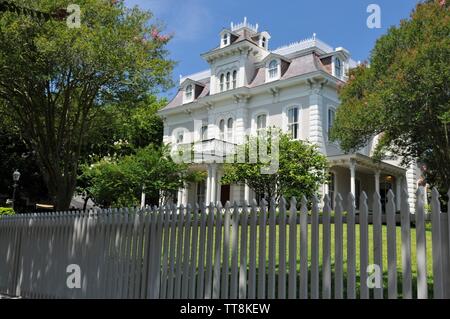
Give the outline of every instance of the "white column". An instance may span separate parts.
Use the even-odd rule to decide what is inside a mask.
[[[211,167],[212,166],[208,165],[208,175],[206,183],[206,200],[205,198],[206,205],[209,205],[211,201],[211,194],[210,196],[211,190]]]
[[[375,177],[375,190],[379,195],[380,193],[380,172],[381,174],[380,170],[376,170],[374,175]]]
[[[404,177],[400,176],[397,176],[396,179],[396,210],[399,210],[401,205],[401,199],[402,193],[401,189],[402,179]]]
[[[356,196],[356,187],[355,178],[356,168],[356,164],[355,160],[351,159],[350,162],[349,166],[350,170],[350,190],[353,195]]]
[[[184,206],[187,206],[188,202],[188,189],[189,185],[185,185],[187,186],[183,189],[182,202]]]
[[[216,192],[216,201],[219,202],[221,201],[221,179],[223,175],[223,172],[219,172],[218,170],[217,175],[217,180],[216,185],[217,183]]]
[[[216,164],[212,164],[211,169],[211,175],[210,184],[211,182],[210,189],[210,202],[213,202],[215,205],[216,203],[216,194],[217,186],[216,182],[217,172],[217,166]]]
[[[181,189],[179,189],[177,195],[177,206],[180,206],[182,203],[182,199],[183,195],[182,197],[183,190]]]
[[[142,209],[146,207],[145,206],[146,196],[144,187],[142,188],[141,197],[141,207]]]
[[[245,187],[244,198],[246,202],[250,204],[250,187],[246,184],[245,183]]]

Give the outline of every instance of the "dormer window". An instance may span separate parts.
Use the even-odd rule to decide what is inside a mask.
[[[266,37],[262,37],[261,44],[261,45],[264,49],[265,47],[266,49],[267,41]]]
[[[230,43],[230,34],[228,33],[224,33],[226,34],[223,34],[221,42],[221,47],[224,47],[229,45]]]
[[[193,99],[193,86],[194,85],[190,84],[186,86],[185,93],[185,102],[191,102]]]
[[[273,80],[279,78],[279,61],[277,60],[272,60],[269,64],[268,70],[269,80]]]

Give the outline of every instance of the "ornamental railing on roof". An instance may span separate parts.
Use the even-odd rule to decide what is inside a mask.
[[[231,22],[231,31],[233,32],[243,28],[247,28],[251,30],[256,33],[258,32],[259,24],[253,25],[249,23],[248,24],[247,17],[244,17],[244,21],[238,24],[233,24],[235,23]]]
[[[280,47],[275,50],[271,51],[277,54],[284,55],[303,50],[314,47],[316,47],[323,51],[327,53],[333,52],[334,51],[333,47],[332,47],[320,40],[316,38],[316,34],[314,33],[312,37],[307,39],[302,40],[297,42],[294,42],[285,46]]]

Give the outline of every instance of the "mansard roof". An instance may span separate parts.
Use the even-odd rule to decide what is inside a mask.
[[[314,52],[310,52],[310,53],[291,59],[290,63],[278,81],[284,80],[318,71],[322,71],[327,72],[318,55]],[[251,81],[246,87],[251,88],[257,87],[266,84],[266,74],[264,65],[261,65],[256,69],[254,78]],[[183,104],[183,92],[180,90],[170,102],[162,111],[176,108]],[[196,100],[198,100],[209,95],[210,87],[210,77],[197,81],[205,85],[203,90]],[[276,83],[276,81],[271,83]]]

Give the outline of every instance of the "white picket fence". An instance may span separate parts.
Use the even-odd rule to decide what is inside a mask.
[[[325,298],[450,298],[449,212],[441,213],[438,191],[432,190],[431,247],[427,244],[427,222],[422,193],[424,189],[418,189],[417,212],[410,214],[406,190],[401,199],[400,216],[396,215],[394,194],[390,191],[384,214],[379,195],[375,193],[373,211],[369,212],[365,192],[360,197],[360,210],[356,212],[352,194],[347,197],[345,211],[342,196],[336,195],[334,212],[330,207],[330,199],[326,196],[320,211],[318,198],[313,198],[309,206],[305,197],[298,204],[294,198],[288,203],[282,198],[279,203],[273,202],[240,206],[235,205],[200,207],[176,207],[172,205],[143,211],[130,209],[92,211],[88,213],[61,212],[49,214],[27,214],[0,218],[0,294],[14,295],[26,298],[135,298],[168,299],[177,298],[202,299]],[[378,265],[383,275],[382,288],[371,288],[366,284],[376,279],[367,269],[372,264]],[[68,265],[78,265],[81,272],[81,288],[70,289],[66,282],[76,283],[76,273]],[[426,256],[432,249],[431,259]]]

